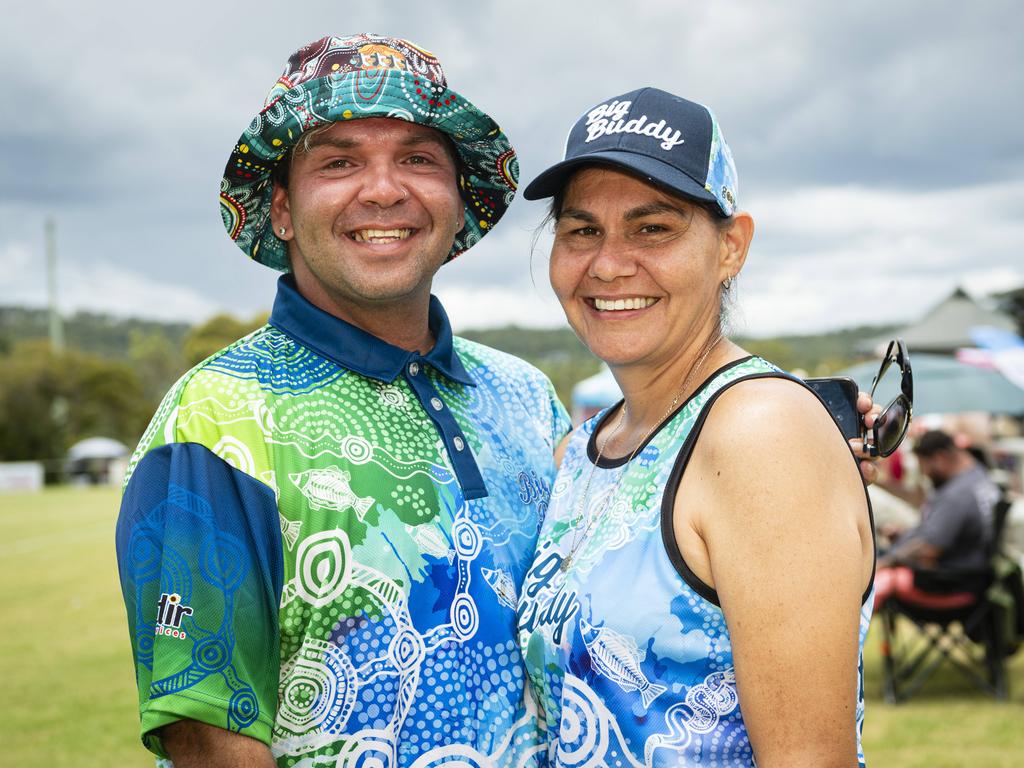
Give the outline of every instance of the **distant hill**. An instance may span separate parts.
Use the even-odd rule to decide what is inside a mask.
[[[864,354],[858,350],[862,342],[893,333],[900,325],[880,325],[875,326],[863,326],[818,334],[788,335],[766,338],[734,337],[736,342],[751,352],[762,356],[788,371],[801,371],[810,376],[827,376],[864,358]]]
[[[535,329],[508,326],[500,328],[466,330],[459,335],[523,358],[540,368],[551,378],[562,400],[568,403],[573,384],[599,371],[600,364],[569,328]],[[203,326],[116,317],[80,311],[63,320],[67,347],[114,360],[129,360],[134,345],[138,347],[140,339],[157,340],[176,350],[182,350]],[[896,326],[863,326],[820,334],[791,335],[757,339],[737,337],[736,341],[752,352],[763,356],[787,370],[801,370],[810,375],[828,375],[861,358],[856,349],[859,342],[893,331]],[[48,334],[48,316],[46,310],[7,306],[0,308],[0,355],[17,341],[46,338]],[[198,357],[202,357],[213,350],[206,350]],[[227,344],[231,339],[225,338],[221,343]]]
[[[78,312],[65,318],[63,323],[66,346],[110,359],[120,360],[127,359],[134,337],[155,335],[163,337],[175,348],[180,348],[191,327],[185,323],[169,323],[131,318],[118,318],[107,315],[88,312]],[[49,316],[46,309],[0,306],[0,354],[10,348],[15,342],[47,338],[49,334]]]

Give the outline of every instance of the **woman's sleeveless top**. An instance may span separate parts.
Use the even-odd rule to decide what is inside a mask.
[[[707,411],[715,397],[731,385],[749,378],[789,377],[761,358],[750,357],[721,368],[653,434],[632,460],[598,458],[592,435],[606,412],[585,423],[571,438],[556,481],[540,535],[536,557],[524,583],[519,606],[519,636],[534,697],[546,728],[549,763],[558,766],[749,766],[755,763],[738,702],[730,638],[716,593],[690,572],[677,549],[671,524],[675,491]],[[862,602],[859,642],[862,653],[871,613],[870,591]],[[863,667],[860,663],[856,725],[861,766],[860,736],[863,719]],[[575,551],[567,570],[562,567],[568,553]],[[598,519],[583,536],[593,515]]]

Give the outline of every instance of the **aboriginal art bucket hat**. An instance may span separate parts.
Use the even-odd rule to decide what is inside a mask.
[[[439,60],[431,53],[403,39],[366,33],[347,37],[325,37],[302,48],[290,57],[282,75],[270,91],[262,109],[240,136],[225,169],[220,192],[220,206],[224,225],[233,241],[253,259],[282,272],[291,270],[286,245],[273,233],[270,214],[275,166],[289,158],[302,133],[327,124],[361,118],[382,117],[406,120],[441,131],[451,139],[457,152],[457,182],[465,207],[465,226],[456,236],[448,261],[468,249],[487,233],[502,216],[514,197],[518,178],[518,164],[514,150],[497,124],[460,94],[449,88]]]

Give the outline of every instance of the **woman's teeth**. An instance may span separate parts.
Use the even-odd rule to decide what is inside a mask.
[[[650,297],[632,297],[612,300],[596,298],[594,300],[594,306],[599,311],[609,311],[632,310],[646,308],[654,304],[658,299]]]

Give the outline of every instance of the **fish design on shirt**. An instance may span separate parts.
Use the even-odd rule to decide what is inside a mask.
[[[666,687],[648,680],[640,668],[641,654],[634,640],[607,627],[596,627],[581,616],[579,622],[582,639],[596,670],[610,679],[625,691],[634,690],[639,692],[644,706],[648,707],[662,693],[666,691]]]
[[[663,748],[681,752],[690,744],[694,734],[703,734],[711,732],[718,726],[720,719],[735,710],[738,704],[738,697],[735,686],[735,672],[730,668],[707,675],[704,680],[687,691],[685,701],[673,705],[665,712],[665,721],[669,731],[665,734],[655,734],[648,739],[645,745],[645,765],[653,765],[653,751]]]
[[[290,474],[289,478],[300,490],[313,510],[324,508],[342,512],[353,509],[361,523],[374,503],[373,497],[358,497],[350,486],[351,474],[335,466],[331,466],[325,468],[308,470],[303,472]]]
[[[514,582],[508,572],[500,569],[494,570],[486,568],[481,568],[482,575],[486,581],[495,593],[501,603],[515,611],[517,607],[517,596]]]
[[[282,536],[289,550],[293,549],[298,538],[303,521],[295,521],[289,520],[279,513],[280,525]]]
[[[431,523],[417,526],[406,524],[405,527],[407,532],[417,545],[422,553],[430,555],[437,558],[446,557],[450,565],[454,561],[455,553],[449,542],[437,527]]]

